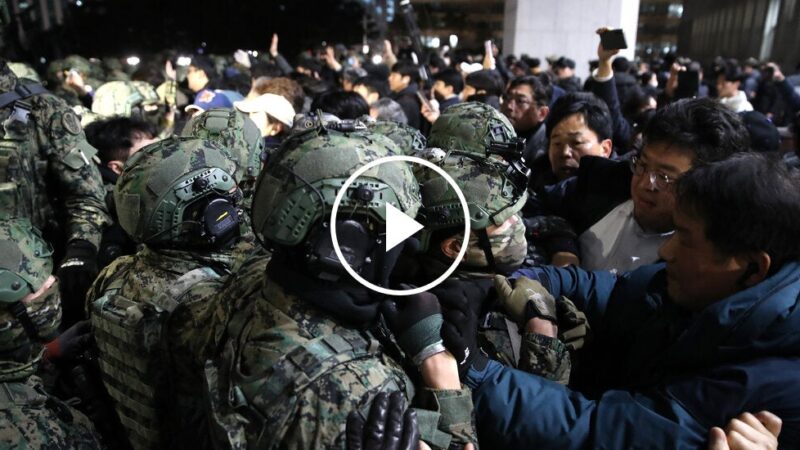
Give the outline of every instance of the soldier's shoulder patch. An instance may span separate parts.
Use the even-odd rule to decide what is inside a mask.
[[[81,127],[80,120],[76,114],[72,111],[66,111],[62,116],[62,123],[65,130],[71,134],[76,135],[81,132]]]

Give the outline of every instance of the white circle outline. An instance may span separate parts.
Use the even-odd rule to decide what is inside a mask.
[[[369,163],[355,171],[345,182],[338,192],[333,205],[330,221],[330,232],[335,253],[346,270],[354,279],[367,288],[385,295],[398,296],[406,296],[413,295],[428,291],[444,281],[454,272],[466,253],[470,231],[470,215],[467,201],[454,179],[440,167],[422,158],[403,155],[395,155],[380,158]],[[464,212],[464,236],[459,253],[449,268],[439,277],[433,281],[423,286],[407,290],[398,290],[385,288],[374,284],[364,279],[352,269],[345,259],[341,251],[336,234],[336,220],[339,206],[349,186],[360,176],[369,169],[381,164],[399,161],[421,164],[433,170],[443,177],[454,189],[458,197]]]

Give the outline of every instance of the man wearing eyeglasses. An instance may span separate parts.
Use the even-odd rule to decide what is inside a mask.
[[[503,98],[501,111],[509,120],[513,126],[518,136],[526,140],[526,146],[523,155],[530,168],[535,159],[547,154],[547,141],[545,121],[548,115],[550,100],[552,93],[552,86],[543,84],[537,76],[523,76],[511,80]]]
[[[581,267],[590,270],[608,270],[627,271],[658,261],[658,249],[670,236],[674,227],[672,219],[675,200],[672,187],[677,179],[694,166],[725,159],[734,153],[748,151],[749,137],[739,117],[709,99],[690,99],[676,102],[659,109],[644,131],[644,146],[640,153],[632,158],[629,163],[588,156],[582,159],[576,176],[550,188],[541,199],[546,208],[568,220],[574,227],[579,236]]]

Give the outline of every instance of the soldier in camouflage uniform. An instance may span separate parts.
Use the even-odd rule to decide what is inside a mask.
[[[462,280],[484,280],[483,286],[491,286],[493,275],[509,275],[524,263],[527,251],[524,224],[519,214],[527,199],[526,185],[517,178],[523,173],[513,167],[518,161],[511,152],[502,155],[492,154],[493,149],[508,148],[517,143],[515,132],[505,118],[494,109],[482,104],[464,103],[448,108],[446,122],[436,122],[432,131],[432,141],[455,146],[447,149],[429,148],[418,155],[436,163],[454,178],[469,204],[471,233],[465,255],[453,277]],[[526,303],[517,290],[512,302],[506,285],[498,282],[498,296],[494,298],[494,304],[475,305],[482,308],[480,317],[484,317],[479,334],[483,347],[493,358],[506,364],[564,383],[569,380],[570,360],[565,344],[561,341],[529,330]],[[418,266],[427,272],[421,282],[427,282],[441,275],[457,256],[461,248],[464,218],[460,202],[454,190],[444,179],[429,168],[417,172],[425,208],[425,223],[428,236],[427,251]],[[532,302],[534,317],[542,317],[555,323],[559,322],[555,309],[556,301],[551,297],[540,303]],[[513,302],[522,302],[523,313],[519,313]],[[568,332],[575,328],[569,325],[563,331]]]
[[[0,220],[0,448],[29,449],[98,449],[102,447],[88,418],[70,406],[45,392],[40,378],[34,375],[44,352],[43,344],[56,336],[61,316],[57,282],[52,275],[52,249],[27,219]]]
[[[103,82],[92,76],[96,71],[87,59],[78,55],[70,55],[64,59],[53,61],[48,67],[48,85],[52,93],[63,100],[71,107],[90,107],[92,102],[92,94]]]
[[[120,257],[102,271],[87,296],[87,305],[100,352],[100,364],[105,384],[115,401],[116,410],[134,448],[207,448],[210,443],[204,419],[201,393],[203,389],[202,366],[206,344],[214,334],[211,318],[216,308],[206,303],[208,296],[187,293],[198,283],[215,281],[230,274],[235,261],[234,250],[239,237],[241,210],[236,206],[242,197],[233,177],[236,166],[227,153],[211,142],[198,139],[173,137],[147,146],[130,158],[115,187],[114,194],[120,225],[143,248],[134,255]]]
[[[97,166],[91,162],[97,151],[87,143],[78,118],[60,99],[48,93],[39,85],[18,79],[4,62],[0,62],[0,88],[7,103],[0,105],[0,118],[3,124],[3,137],[0,141],[0,191],[10,193],[2,196],[1,209],[10,216],[30,218],[33,224],[42,231],[64,257],[59,271],[66,324],[71,324],[80,317],[83,306],[74,302],[83,298],[84,293],[96,274],[95,263],[96,254],[103,228],[109,224],[110,220],[104,200],[104,190]],[[63,223],[63,229],[58,228],[56,219]]]
[[[91,113],[85,114],[82,119],[82,124],[86,125],[100,118],[107,118],[116,116],[131,117],[146,121],[156,128],[159,138],[169,137],[173,130],[166,120],[167,106],[160,99],[154,88],[149,84],[143,81],[111,81],[100,86],[95,93],[91,107]]]
[[[401,365],[402,353],[379,325],[380,298],[348,277],[331,246],[329,216],[335,196],[345,180],[363,164],[400,151],[390,139],[351,127],[344,132],[315,116],[294,122],[316,121],[317,125],[305,127],[284,142],[259,177],[254,197],[252,218],[255,234],[273,249],[273,257],[266,266],[261,262],[229,280],[217,303],[231,309],[226,332],[221,359],[206,366],[213,417],[219,431],[214,437],[218,447],[262,449],[285,448],[308,449],[345,448],[345,424],[349,412],[355,408],[365,413],[377,393],[397,391],[426,409],[417,411],[424,437],[436,448],[463,447],[464,442],[474,442],[469,390],[456,388],[422,388],[415,393],[414,384]],[[402,245],[385,252],[384,236],[386,205],[390,203],[413,218],[420,206],[417,185],[408,164],[394,162],[382,164],[366,172],[353,183],[341,203],[337,227],[338,242],[355,271],[376,284],[385,285]],[[435,341],[442,343],[435,328]]]
[[[367,116],[369,118],[364,121],[371,132],[385,136],[394,142],[403,154],[410,155],[420,152],[426,148],[427,141],[423,134],[418,130],[406,124],[390,121],[377,121]]]

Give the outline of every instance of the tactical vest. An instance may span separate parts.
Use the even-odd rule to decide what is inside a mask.
[[[287,421],[294,419],[283,414],[287,409],[292,410],[298,401],[297,395],[318,379],[339,365],[365,358],[379,358],[382,352],[381,344],[369,333],[348,329],[336,334],[317,337],[294,349],[283,357],[263,374],[245,376],[241,371],[241,350],[251,329],[262,325],[252,320],[254,302],[250,302],[242,309],[234,313],[229,323],[228,332],[229,339],[224,348],[219,366],[209,361],[206,365],[206,382],[209,395],[213,437],[217,448],[228,448],[239,450],[248,448],[273,449],[281,445],[275,432],[285,428]],[[408,383],[399,384],[392,379],[380,390],[387,391],[405,391],[407,398],[413,398],[413,387]],[[247,442],[247,436],[257,436],[256,442]],[[365,405],[363,413],[366,417],[370,405]],[[258,398],[258,406],[247,400]]]
[[[153,298],[141,298],[134,301],[119,294],[122,282],[121,278],[112,282],[104,295],[91,304],[91,319],[98,347],[100,351],[99,363],[103,374],[103,380],[112,398],[121,423],[127,431],[131,445],[136,449],[171,448],[169,441],[171,437],[170,421],[162,412],[170,410],[175,401],[170,385],[170,367],[169,348],[166,339],[166,326],[171,313],[182,304],[183,294],[199,282],[220,277],[212,268],[204,267],[190,271],[179,278],[165,291]]]
[[[45,211],[35,206],[47,204],[46,186],[44,182],[47,166],[46,162],[38,158],[34,125],[30,116],[32,105],[27,99],[35,95],[47,92],[40,84],[24,83],[18,81],[13,91],[0,94],[0,118],[2,122],[3,134],[0,140],[0,206],[6,216],[29,218],[36,227],[44,229],[46,225]]]

